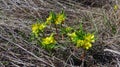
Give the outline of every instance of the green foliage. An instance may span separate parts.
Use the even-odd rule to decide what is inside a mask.
[[[67,27],[63,28],[65,27],[61,27],[61,33],[66,35],[66,34],[71,32],[73,29],[72,27]]]

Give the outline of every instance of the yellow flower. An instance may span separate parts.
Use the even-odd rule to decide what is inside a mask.
[[[39,30],[42,31],[43,31],[46,26],[43,22],[42,24],[39,24]]]
[[[84,45],[84,40],[77,40],[77,44],[76,47],[78,48]]]
[[[89,33],[85,35],[84,38],[87,42],[95,42],[94,34],[91,34]]]
[[[46,20],[46,24],[50,24],[52,19],[52,15],[50,15]]]
[[[32,33],[36,35],[34,36],[38,36],[39,32],[45,30],[43,29],[47,26],[45,24],[41,23],[36,23],[32,25]]]
[[[72,34],[68,33],[68,35],[71,39],[74,43],[75,42],[77,41],[77,36],[75,32],[71,33]]]
[[[37,36],[38,36],[39,28],[39,27],[38,23],[36,23],[32,25],[32,33],[33,33]]]
[[[92,47],[92,44],[90,42],[86,42],[82,47],[86,49],[87,50]]]
[[[56,14],[55,13],[51,11],[48,18],[46,20],[46,24],[50,24],[55,21],[56,17]]]
[[[50,35],[50,36],[42,39],[42,44],[43,46],[52,44],[56,44],[56,42],[53,36],[53,34]]]
[[[72,37],[70,38],[77,37],[76,33],[74,31],[73,33],[69,34],[71,33],[68,33],[68,36]]]
[[[63,14],[58,14],[56,19],[55,24],[61,24],[65,19],[65,15]]]
[[[87,33],[84,37],[83,35],[84,39],[83,40],[79,39],[80,40],[77,40],[76,46],[77,48],[81,47],[87,50],[92,47],[92,44],[90,43],[95,42],[94,34]]]
[[[84,40],[78,40],[77,43],[76,47],[79,48],[81,47],[87,50],[92,47],[92,44],[91,43]]]
[[[114,5],[114,9],[115,11],[118,10],[118,6],[116,5]]]

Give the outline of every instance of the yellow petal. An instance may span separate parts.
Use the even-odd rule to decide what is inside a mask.
[[[57,18],[55,22],[55,24],[61,24],[65,19],[65,15],[63,14],[59,14],[58,13]]]
[[[114,9],[115,11],[118,10],[118,6],[116,5],[114,5]]]
[[[84,45],[84,41],[82,40],[78,40],[77,43],[76,47],[78,48]]]
[[[56,44],[56,42],[53,36],[52,37],[52,33],[50,36],[43,39],[42,42],[43,45]]]
[[[89,33],[85,35],[84,39],[89,42],[94,42],[95,41],[94,36],[95,35]]]
[[[88,49],[92,47],[92,44],[88,42],[89,43],[85,43],[83,47],[86,49]]]
[[[39,24],[39,30],[42,31],[43,31],[46,26],[45,24]]]

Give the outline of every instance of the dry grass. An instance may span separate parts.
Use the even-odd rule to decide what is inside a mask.
[[[35,23],[36,19],[39,18],[43,20],[48,16],[49,12],[49,11],[54,10],[52,11],[58,12],[64,9],[67,14],[67,17],[66,24],[70,25],[76,28],[77,28],[79,23],[82,21],[85,30],[91,32],[97,31],[96,36],[97,39],[92,48],[87,52],[87,56],[84,63],[84,67],[120,67],[120,54],[116,54],[120,52],[120,7],[119,0],[116,0],[116,2],[112,2],[119,6],[118,10],[114,12],[113,8],[113,4],[107,3],[103,6],[98,7],[95,3],[93,8],[91,5],[89,8],[89,4],[85,4],[85,6],[80,6],[84,4],[84,3],[77,2],[73,0],[47,0],[1,0],[0,3],[0,67],[83,67],[80,61],[70,61],[75,63],[74,64],[70,63],[68,64],[65,59],[65,55],[67,59],[71,58],[69,54],[67,55],[66,56],[66,51],[58,51],[54,56],[50,56],[46,51],[42,49],[37,45],[33,43],[29,42],[29,38],[31,30],[31,28],[30,28],[32,23]],[[114,51],[117,51],[117,53],[104,51],[104,49],[110,49]],[[66,50],[69,52],[72,50],[70,49]],[[79,54],[80,53],[76,52],[75,55]],[[94,6],[96,5],[97,7]]]

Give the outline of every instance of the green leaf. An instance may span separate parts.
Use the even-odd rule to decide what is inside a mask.
[[[54,23],[56,18],[56,16],[55,12],[51,11],[50,14],[52,17],[51,23]]]

